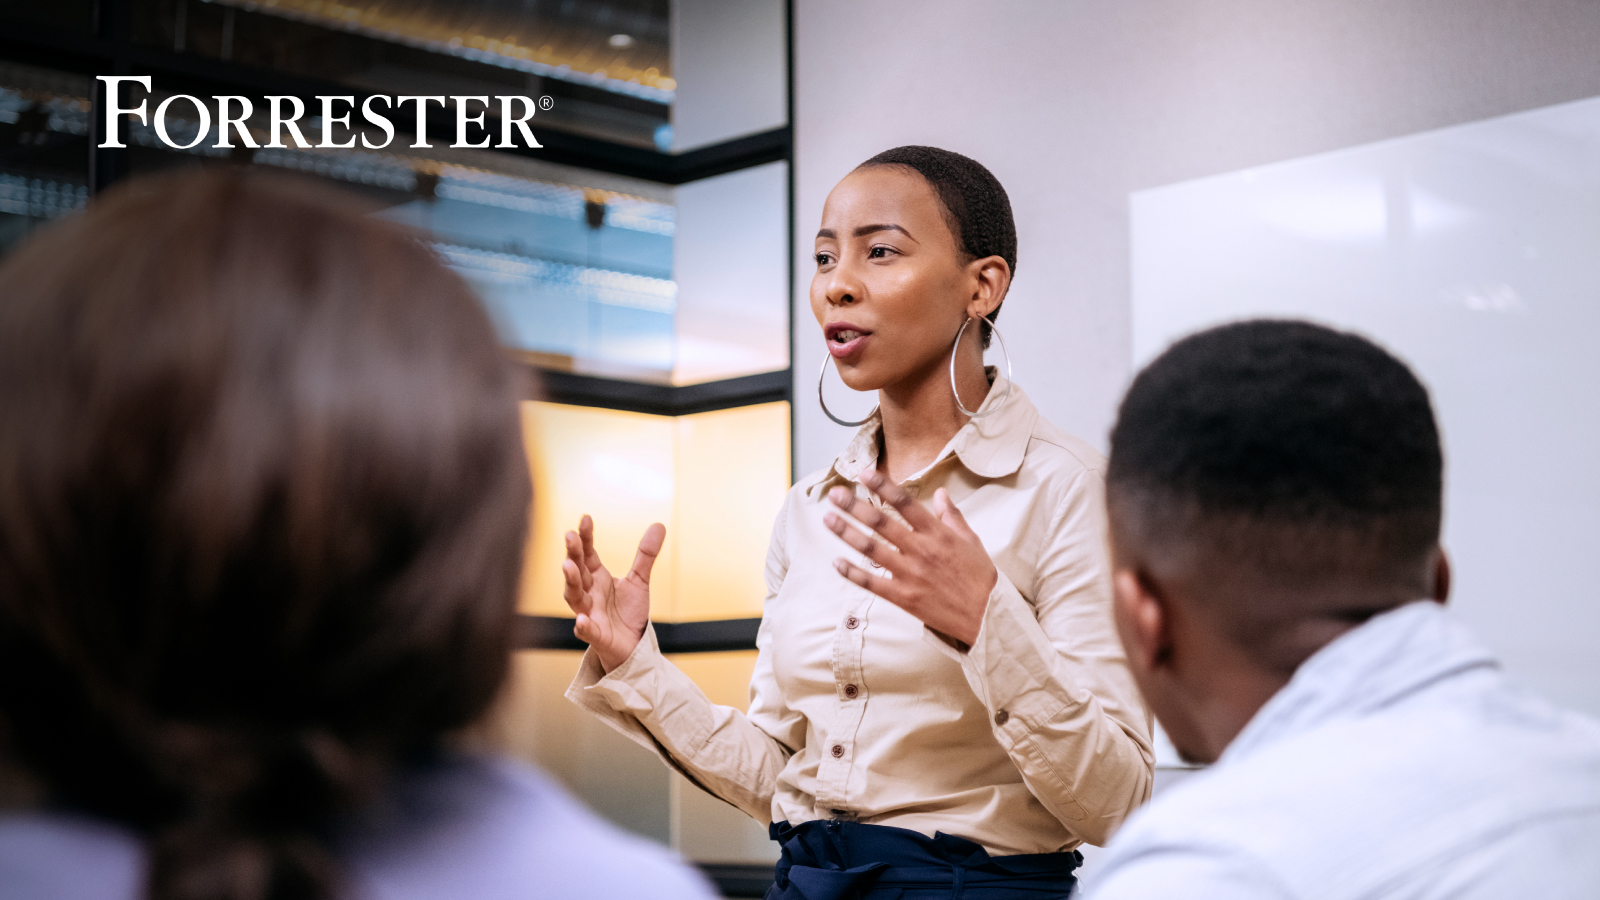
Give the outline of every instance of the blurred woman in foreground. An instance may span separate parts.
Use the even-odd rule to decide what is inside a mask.
[[[0,816],[0,894],[11,897],[257,900],[328,898],[707,896],[699,880],[656,851],[603,825],[536,773],[512,762],[448,750],[449,737],[484,714],[505,681],[530,488],[520,440],[515,386],[487,319],[465,287],[416,237],[281,180],[229,173],[173,177],[127,184],[80,218],[46,231],[0,266],[0,741],[13,808]]]

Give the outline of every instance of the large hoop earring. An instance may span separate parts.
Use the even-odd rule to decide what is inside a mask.
[[[1007,404],[1012,388],[1012,364],[1002,336],[992,322],[989,323],[991,330],[1000,343],[1006,364],[1006,385],[1005,392],[999,402],[993,408],[981,413],[969,410],[962,404],[956,384],[955,368],[956,354],[965,329],[975,318],[969,317],[963,323],[957,334],[951,353],[950,372],[952,391],[958,410],[971,418],[983,418],[1000,411]]]
[[[832,357],[831,355],[823,359],[822,367],[819,373],[818,392],[817,390],[819,404],[826,416],[836,424],[847,427],[859,427],[869,422],[879,409],[875,406],[868,416],[862,420],[853,422],[842,419],[832,413],[827,406],[823,394],[823,382]]]

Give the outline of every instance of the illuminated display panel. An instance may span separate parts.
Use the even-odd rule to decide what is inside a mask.
[[[532,529],[523,578],[521,612],[538,615],[571,615],[562,597],[562,537],[586,513],[595,517],[597,549],[614,574],[626,573],[644,529],[658,520],[668,527],[667,542],[652,574],[652,617],[659,621],[697,621],[760,616],[765,591],[763,572],[770,528],[789,483],[788,403],[777,402],[673,418],[540,402],[525,402],[522,417],[534,486]]]
[[[676,622],[760,616],[765,594],[764,569],[772,525],[789,486],[789,404],[778,402],[679,417],[677,423],[676,581],[671,616]]]
[[[672,523],[675,491],[675,423],[668,417],[538,402],[522,403],[525,445],[528,452],[534,489],[532,524],[523,578],[521,612],[538,615],[571,615],[562,597],[563,534],[577,528],[581,515],[590,514],[596,521],[596,548],[609,567],[623,575],[631,564],[640,536],[652,522]],[[658,559],[652,577],[652,618],[667,619],[672,609],[675,553],[668,551]]]

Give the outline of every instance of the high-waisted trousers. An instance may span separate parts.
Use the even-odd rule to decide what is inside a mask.
[[[1073,873],[1083,860],[1077,851],[992,857],[978,843],[940,832],[932,838],[903,828],[848,822],[817,820],[793,826],[786,822],[774,823],[768,831],[783,849],[773,884],[764,900],[1056,900],[1067,897],[1078,883]]]

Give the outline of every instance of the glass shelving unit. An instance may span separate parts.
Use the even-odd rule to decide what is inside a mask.
[[[447,4],[422,0],[72,0],[46,5],[0,2],[0,255],[42,224],[74,214],[125,177],[195,166],[248,166],[295,175],[358,198],[377,216],[416,228],[479,295],[512,358],[540,376],[522,407],[536,498],[521,601],[523,650],[504,704],[486,728],[506,749],[544,766],[593,807],[625,828],[673,845],[729,887],[753,884],[775,853],[761,829],[561,699],[579,656],[559,593],[560,534],[586,512],[597,516],[603,554],[625,566],[645,523],[667,522],[670,543],[658,570],[655,613],[665,650],[719,702],[744,705],[764,589],[761,576],[768,531],[790,481],[791,138],[788,123],[788,6],[783,0],[752,0],[735,15],[695,0],[465,1]],[[426,121],[433,147],[415,148],[403,115],[394,118],[401,137],[384,149],[217,147],[215,131],[188,151],[169,148],[150,123],[122,122],[123,149],[100,149],[104,92],[94,75],[151,75],[150,109],[175,94],[249,96],[257,113],[244,122],[258,144],[268,143],[267,95],[301,96],[312,111],[300,124],[308,137],[320,131],[316,95],[518,95],[544,100],[532,123],[541,148],[452,149],[453,113],[436,109]],[[728,41],[750,41],[771,71],[717,71]],[[728,119],[725,91],[755,91],[767,99],[764,114]],[[198,117],[186,100],[169,109],[168,134],[183,143],[198,134]]]

